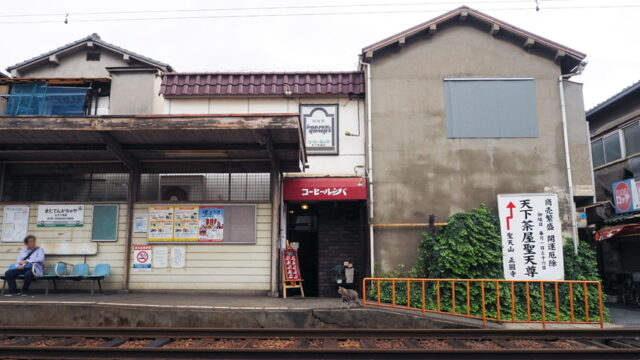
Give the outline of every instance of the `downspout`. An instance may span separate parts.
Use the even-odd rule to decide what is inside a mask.
[[[570,73],[570,74],[560,76],[558,82],[560,97],[563,132],[564,147],[569,195],[569,202],[571,213],[571,223],[573,239],[574,251],[577,256],[578,253],[578,234],[576,220],[577,215],[576,212],[576,208],[574,198],[574,189],[573,184],[570,151],[567,121],[565,97],[563,83],[564,85],[564,78],[575,74]]]
[[[373,225],[374,213],[373,177],[372,164],[372,116],[371,111],[372,107],[371,102],[372,85],[370,64],[359,60],[359,64],[366,67],[366,86],[365,90],[366,94],[365,100],[366,102],[367,124],[367,173],[368,179],[369,219],[369,239],[370,261],[370,276],[375,276],[374,271],[375,267],[374,234],[374,229]]]

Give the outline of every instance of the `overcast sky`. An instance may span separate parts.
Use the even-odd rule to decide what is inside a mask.
[[[4,68],[95,32],[106,41],[172,65],[178,71],[253,71],[355,70],[359,52],[365,46],[464,4],[522,28],[588,54],[589,63],[583,75],[573,79],[584,83],[585,101],[588,109],[640,79],[640,28],[637,22],[640,17],[640,0],[539,0],[540,12],[535,10],[536,0],[493,1],[483,0],[460,2],[449,0],[224,0],[213,1],[183,0],[112,0],[99,2],[83,0],[23,0],[2,3],[0,14],[1,45],[0,68]],[[68,24],[63,23],[68,12]]]

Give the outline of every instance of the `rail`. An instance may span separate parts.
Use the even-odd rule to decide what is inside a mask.
[[[364,278],[362,282],[362,298],[363,306],[377,306],[431,313],[450,315],[481,320],[484,327],[488,321],[506,323],[540,323],[544,329],[549,324],[587,324],[604,326],[604,309],[601,283],[597,281],[575,281],[571,280],[559,281],[531,281],[488,279],[436,279],[414,278]]]

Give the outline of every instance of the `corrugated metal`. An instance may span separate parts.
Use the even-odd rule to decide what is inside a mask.
[[[175,73],[163,75],[161,93],[167,97],[183,96],[187,97],[208,96],[295,96],[318,95],[364,95],[364,78],[362,72],[302,72],[300,73]]]

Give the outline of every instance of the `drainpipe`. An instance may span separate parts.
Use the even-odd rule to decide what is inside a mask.
[[[370,275],[374,276],[375,257],[374,244],[374,229],[373,225],[374,211],[373,179],[372,162],[372,116],[371,111],[372,107],[371,102],[371,96],[372,88],[370,64],[359,60],[359,64],[366,67],[366,94],[367,130],[367,164],[369,208],[369,239],[370,261]]]
[[[569,202],[571,213],[571,223],[573,238],[574,251],[577,256],[578,253],[578,234],[576,220],[577,215],[576,212],[576,208],[574,198],[574,191],[572,175],[570,151],[567,122],[565,97],[563,85],[564,83],[564,78],[575,74],[572,73],[560,76],[558,82],[560,97],[563,132],[564,147],[569,195]]]

